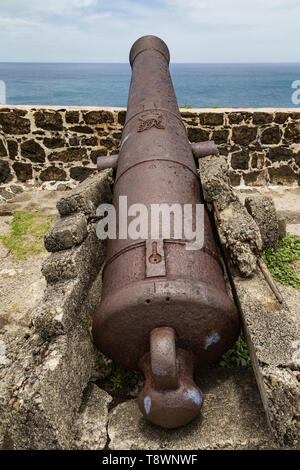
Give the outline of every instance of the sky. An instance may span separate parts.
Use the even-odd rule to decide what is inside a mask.
[[[172,62],[300,62],[300,24],[300,0],[47,0],[0,0],[0,62],[127,62],[131,45],[139,37],[148,34],[156,35],[164,39],[170,49]]]

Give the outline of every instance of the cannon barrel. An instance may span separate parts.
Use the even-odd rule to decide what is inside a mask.
[[[130,61],[132,73],[126,118],[118,157],[112,159],[117,167],[112,205],[116,208],[117,238],[108,240],[106,264],[103,275],[102,299],[93,317],[93,337],[98,348],[117,363],[131,369],[140,369],[145,373],[146,383],[138,399],[140,409],[144,416],[154,423],[167,428],[178,427],[194,419],[199,413],[202,402],[202,393],[193,381],[193,368],[204,366],[214,362],[234,343],[239,331],[238,311],[226,291],[223,272],[208,215],[204,209],[204,243],[201,249],[187,249],[185,236],[177,237],[174,229],[169,238],[163,237],[161,220],[158,236],[152,237],[150,213],[153,204],[165,204],[171,207],[175,204],[196,206],[203,203],[195,159],[182,121],[169,72],[169,50],[162,40],[154,36],[144,36],[136,41],[130,50]],[[141,215],[140,223],[148,222],[148,236],[135,239],[130,238],[121,227],[127,208],[136,204],[143,205],[148,211]],[[206,143],[205,147],[209,153],[215,153],[215,147]],[[127,226],[134,217],[134,211],[128,215]],[[197,150],[196,155],[203,156],[204,147]]]

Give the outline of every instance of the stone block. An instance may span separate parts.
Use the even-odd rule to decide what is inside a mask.
[[[217,113],[212,112],[208,113],[199,113],[199,120],[201,125],[210,126],[222,126],[224,123],[224,114],[222,113]]]
[[[10,180],[11,178],[11,172],[10,167],[8,161],[4,160],[0,160],[0,183],[4,183]]]
[[[293,310],[287,303],[290,293],[286,296],[284,287],[276,283],[283,298],[283,304],[279,303],[260,272],[256,272],[252,279],[242,279],[234,274],[232,278],[239,305],[249,350],[256,378],[269,424],[278,443],[283,446],[299,448],[300,444],[300,386],[295,373],[300,368],[299,357],[300,332],[299,313],[299,304],[300,298],[295,302]],[[290,288],[294,291],[293,298],[300,294],[294,289]]]
[[[257,139],[257,127],[250,127],[246,125],[242,125],[244,126],[239,126],[233,127],[232,132],[232,139],[234,143],[242,145],[248,145]]]
[[[268,428],[263,408],[251,369],[245,368],[231,369],[213,368],[204,371],[196,380],[205,397],[200,416],[188,425],[175,430],[166,430],[147,422],[140,412],[136,400],[131,400],[119,405],[110,412],[108,426],[109,446],[111,450],[214,450],[229,450],[272,449],[276,447]]]
[[[21,135],[29,133],[31,128],[29,120],[21,117],[13,110],[12,112],[0,113],[0,124],[4,133],[6,134]]]
[[[2,448],[16,450],[65,450],[73,448],[76,436],[75,419],[79,411],[82,399],[82,394],[87,385],[91,372],[95,352],[91,337],[87,329],[78,324],[70,330],[69,334],[56,337],[50,341],[42,339],[36,332],[23,328],[16,328],[0,337],[6,347],[7,364],[0,366],[0,426],[3,436]]]
[[[261,248],[261,236],[258,226],[234,193],[230,185],[228,166],[224,157],[206,157],[199,160],[199,170],[203,194],[206,202],[211,203],[214,201],[218,208],[220,218],[218,225],[220,241],[230,260],[234,268],[238,271],[241,276],[251,276],[256,269],[256,257],[249,242],[251,240],[255,241],[258,247]]]
[[[97,172],[97,169],[93,168],[83,167],[72,167],[70,170],[70,176],[71,178],[81,182],[96,172]]]
[[[97,207],[102,203],[110,203],[112,196],[110,186],[113,181],[112,177],[113,171],[109,169],[100,172],[99,174],[85,180],[76,188],[60,199],[57,203],[57,209],[61,215],[68,215],[77,212],[82,212],[89,217],[95,217]]]
[[[94,384],[90,384],[87,389],[83,397],[83,404],[79,413],[76,418],[75,424],[75,428],[77,431],[74,444],[75,449],[80,450],[102,450],[106,447],[107,436],[108,407],[112,400],[112,397],[107,393]]]
[[[27,158],[33,162],[37,163],[41,163],[45,162],[45,152],[43,148],[33,139],[31,139],[21,144],[21,155],[26,158]]]
[[[267,195],[257,195],[246,197],[245,202],[245,206],[249,213],[253,218],[257,224],[260,230],[262,241],[262,251],[268,248],[272,248],[276,249],[277,247],[279,236],[279,229],[277,216],[275,206],[272,197]]]
[[[50,154],[48,158],[50,162],[55,161],[59,161],[65,163],[76,161],[81,161],[87,157],[86,149],[82,148],[68,148],[68,149],[58,152],[54,152]]]
[[[109,111],[106,111],[103,110],[99,111],[92,111],[85,113],[83,113],[83,118],[86,124],[93,125],[98,124],[109,123],[113,123],[114,121],[113,113]]]
[[[33,178],[32,170],[32,165],[30,164],[25,163],[17,161],[12,165],[15,172],[18,180],[23,182],[28,180]]]
[[[86,238],[87,234],[87,222],[86,218],[83,214],[79,213],[77,214],[60,218],[50,229],[44,236],[44,241],[45,247],[47,251],[54,252],[71,248],[79,244]]]
[[[52,111],[40,110],[35,113],[34,116],[36,127],[44,129],[44,130],[59,131],[63,130],[63,122],[61,113],[58,111]]]
[[[275,144],[279,144],[281,140],[282,134],[281,130],[280,130],[279,126],[274,126],[263,129],[261,135],[261,143],[264,145]]]
[[[82,280],[85,284],[89,278],[93,273],[97,272],[104,261],[106,252],[105,246],[105,242],[97,237],[95,230],[95,226],[89,227],[89,233],[87,237],[79,246],[73,246],[70,250],[56,251],[47,257],[42,266],[42,272],[48,283],[53,283],[65,280],[77,278]]]
[[[55,166],[50,166],[46,168],[47,169],[41,171],[39,177],[41,181],[65,181],[67,178],[66,172],[61,168],[59,168]]]

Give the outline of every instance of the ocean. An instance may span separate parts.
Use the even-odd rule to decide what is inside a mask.
[[[109,106],[126,107],[131,73],[129,64],[105,63],[64,63],[0,63],[0,80],[4,81],[6,86],[6,104],[16,105],[101,106]],[[292,87],[293,82],[300,79],[300,64],[264,64],[260,63],[242,64],[202,64],[193,63],[189,64],[176,63],[169,65],[179,106],[208,107],[300,107],[292,101],[292,95],[295,91]]]

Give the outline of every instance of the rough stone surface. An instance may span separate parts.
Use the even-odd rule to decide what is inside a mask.
[[[259,271],[251,279],[241,279],[233,274],[233,282],[241,312],[248,345],[257,381],[269,424],[279,444],[299,448],[300,444],[300,385],[294,372],[300,368],[300,358],[299,354],[300,336],[299,303],[296,307],[294,312],[285,301],[281,306]],[[285,291],[276,283],[284,299],[285,299]]]
[[[111,201],[111,191],[110,186],[112,183],[112,170],[108,169],[101,172],[97,175],[86,180],[64,197],[59,200],[57,204],[57,209],[61,215],[68,215],[75,212],[82,212],[89,217],[95,216],[97,207],[102,203]]]
[[[0,338],[6,346],[6,364],[0,366],[1,381],[0,386],[0,414],[1,426],[4,437],[3,447],[7,449],[35,450],[42,449],[70,449],[75,438],[73,424],[81,403],[82,393],[89,379],[94,351],[90,336],[86,328],[76,325],[69,334],[61,336],[51,341],[44,341],[36,334],[25,328],[16,328]]]
[[[45,247],[48,251],[53,252],[64,250],[71,248],[76,245],[80,244],[87,236],[87,222],[86,218],[84,214],[79,213],[74,215],[59,218],[56,222],[46,234],[44,240]]]
[[[79,246],[74,246],[68,250],[58,251],[49,255],[47,259],[44,262],[42,268],[42,272],[48,283],[52,283],[64,280],[79,278],[81,279],[83,283],[92,275],[95,268],[98,269],[104,261],[105,251],[105,246],[104,241],[98,239],[95,230],[95,225],[89,226],[89,233],[87,237]]]
[[[4,183],[10,179],[11,175],[10,167],[8,162],[4,160],[0,160],[0,183]]]
[[[122,131],[126,116],[126,110],[118,108],[74,107],[32,107],[0,106],[0,151],[0,155],[7,157],[12,177],[15,181],[25,181],[29,179],[38,184],[48,181],[71,180],[72,184],[77,181],[83,181],[96,169],[97,157],[114,153],[118,153]],[[232,185],[262,186],[267,184],[300,185],[300,167],[299,114],[292,109],[251,109],[247,110],[217,109],[191,109],[180,111],[190,142],[198,142],[211,139],[216,141],[220,155],[226,156],[230,167]],[[13,171],[13,161],[24,164],[30,164],[32,172],[24,177],[23,171],[19,180],[20,171]],[[287,168],[281,168],[285,162]]]
[[[31,164],[20,162],[14,162],[13,165],[12,165],[15,172],[18,180],[23,182],[28,180],[32,178],[32,168]]]
[[[40,163],[41,163],[45,162],[45,152],[41,146],[35,140],[31,139],[21,144],[21,154],[26,158],[27,158],[33,162]]]
[[[79,414],[76,419],[75,426],[77,429],[77,433],[75,439],[74,447],[79,450],[102,450],[106,447],[107,436],[108,407],[112,400],[112,397],[103,390],[102,390],[94,384],[90,384],[87,389],[83,398],[83,403]]]
[[[259,249],[261,248],[261,236],[258,226],[234,193],[230,185],[227,162],[224,157],[206,157],[199,160],[199,170],[202,188],[205,200],[210,204],[214,201],[219,211],[220,219],[218,223],[220,240],[230,259],[233,265],[239,274],[246,277],[252,275],[256,268],[256,257],[250,244],[250,240],[254,241]]]
[[[261,195],[257,195],[255,196],[248,196],[245,200],[245,206],[249,213],[253,218],[257,224],[260,230],[262,241],[262,250],[265,250],[267,248],[272,248],[276,249],[277,247],[279,236],[279,227],[278,220],[274,203],[271,196]]]
[[[276,448],[268,429],[262,405],[251,369],[227,369],[215,368],[201,372],[197,382],[204,394],[204,401],[201,416],[188,425],[175,430],[164,430],[146,421],[142,416],[134,399],[119,405],[110,412],[108,434],[110,439],[109,448],[114,450],[197,450],[228,449],[232,450],[267,449]]]

